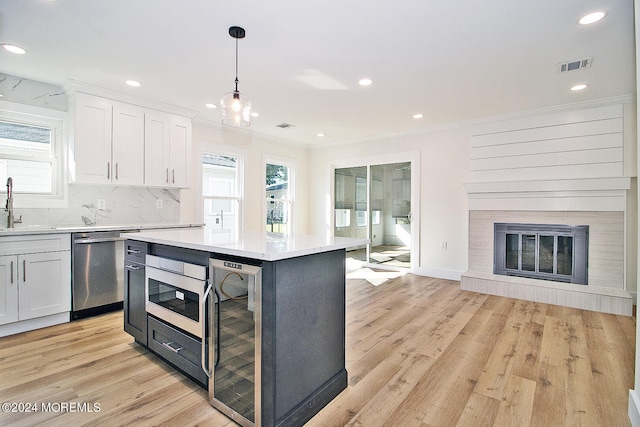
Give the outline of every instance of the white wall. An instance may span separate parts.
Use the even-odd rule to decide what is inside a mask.
[[[382,164],[406,161],[405,152],[409,157],[417,156],[419,188],[418,200],[412,200],[412,211],[419,210],[420,235],[415,237],[419,240],[419,262],[414,268],[415,273],[440,277],[458,279],[467,267],[467,197],[463,186],[468,176],[468,143],[469,135],[466,127],[414,135],[339,145],[334,145],[311,149],[310,184],[309,230],[318,233],[331,234],[333,208],[331,204],[332,166],[355,166],[359,164],[376,163]],[[439,245],[446,240],[448,250],[442,251]]]
[[[309,201],[307,189],[309,185],[308,162],[309,152],[305,146],[262,136],[213,123],[194,121],[193,126],[192,168],[189,179],[192,184],[192,188],[181,191],[181,205],[180,218],[182,222],[202,222],[202,202],[200,196],[202,192],[201,172],[202,166],[202,154],[206,152],[238,156],[244,159],[243,169],[244,197],[242,204],[243,218],[241,228],[245,230],[265,230],[266,222],[264,215],[265,187],[264,164],[267,159],[285,161],[294,165],[295,171],[293,226],[293,233],[308,234],[308,211]]]

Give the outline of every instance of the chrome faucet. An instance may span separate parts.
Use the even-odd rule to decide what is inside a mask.
[[[6,207],[5,209],[8,214],[7,217],[7,228],[14,228],[14,223],[22,223],[22,216],[20,216],[18,220],[14,218],[13,207],[13,181],[10,176],[7,180],[7,196]]]

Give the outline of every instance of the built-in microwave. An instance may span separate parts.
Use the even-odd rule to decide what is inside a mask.
[[[145,304],[146,312],[201,339],[204,335],[206,319],[206,315],[203,304],[207,282],[207,267],[147,254],[146,259],[145,288]]]

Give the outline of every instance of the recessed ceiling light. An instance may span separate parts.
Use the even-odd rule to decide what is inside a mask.
[[[372,80],[368,78],[364,78],[358,81],[359,85],[364,86],[368,86],[372,84]]]
[[[602,11],[596,11],[598,12],[593,12],[586,15],[585,15],[579,19],[578,23],[582,25],[586,25],[591,24],[597,22],[603,18],[606,14],[606,12]]]
[[[141,85],[141,83],[137,81],[133,80],[126,80],[126,84],[132,87],[140,87]]]
[[[423,118],[423,114],[417,113],[419,114],[414,114],[413,117],[415,119],[419,119]]]
[[[22,48],[18,46],[10,44],[2,44],[2,47],[7,51],[15,54],[19,54],[21,55],[26,53],[26,51]]]
[[[573,86],[569,89],[572,91],[580,91],[585,89],[589,86],[586,84],[578,84]]]
[[[251,113],[251,117],[259,117],[259,113],[254,111],[254,112]]]
[[[325,135],[325,133],[320,132],[316,134],[318,135],[316,136],[320,137],[324,137]]]
[[[214,109],[217,108],[217,105],[212,103],[209,103],[205,104],[205,107],[210,109]]]

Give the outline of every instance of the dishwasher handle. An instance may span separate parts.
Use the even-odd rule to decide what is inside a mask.
[[[122,237],[107,237],[105,238],[95,238],[77,239],[72,242],[75,244],[81,244],[102,243],[115,242],[119,241],[123,241],[127,240],[126,238]]]

